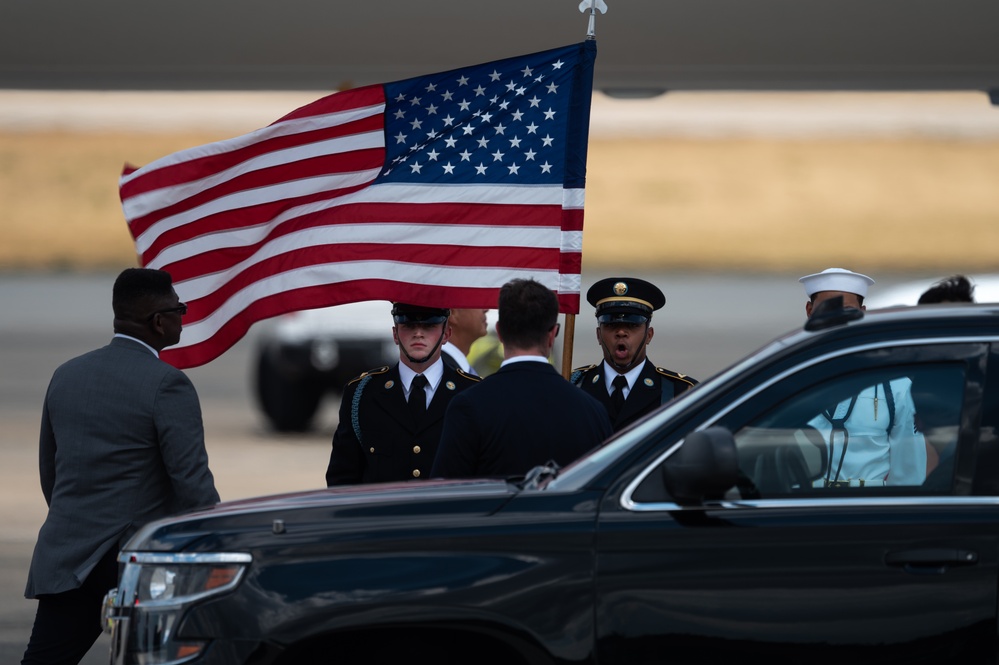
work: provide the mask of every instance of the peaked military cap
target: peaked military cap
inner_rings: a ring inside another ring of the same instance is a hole
[[[434,308],[402,303],[393,303],[393,307],[391,311],[394,323],[398,324],[413,323],[422,323],[432,325],[443,323],[447,320],[450,314],[450,310],[445,308]]]
[[[600,280],[593,284],[587,292],[587,301],[595,307],[595,314],[599,323],[646,323],[651,319],[653,311],[657,310],[664,306],[667,299],[659,288],[647,281],[635,278],[612,277]]]

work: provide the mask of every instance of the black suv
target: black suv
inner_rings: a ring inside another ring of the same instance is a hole
[[[999,524],[999,306],[943,306],[867,312],[843,308],[817,313],[802,330],[785,335],[647,417],[567,468],[536,468],[521,479],[430,481],[321,490],[235,502],[147,525],[120,554],[125,571],[105,610],[115,663],[582,663],[603,664],[761,662],[784,663],[996,663]],[[844,424],[843,404],[879,414],[869,439],[897,440],[881,452],[891,458],[891,469],[848,473],[864,449],[861,433]]]

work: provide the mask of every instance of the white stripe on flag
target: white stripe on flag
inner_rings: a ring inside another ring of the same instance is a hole
[[[437,225],[424,224],[354,224],[306,229],[277,238],[263,246],[250,257],[224,271],[179,282],[184,288],[184,299],[190,301],[207,296],[222,287],[236,275],[255,265],[280,255],[312,247],[323,247],[367,243],[406,244],[423,244],[447,246],[486,247],[519,247],[531,249],[558,249],[563,233],[556,227],[504,227]]]
[[[355,261],[339,264],[328,264],[309,266],[270,276],[255,282],[237,292],[208,317],[197,322],[184,325],[181,342],[170,349],[177,349],[195,345],[211,338],[233,317],[258,300],[292,290],[325,285],[334,285],[340,282],[378,278],[384,279],[391,274],[392,280],[412,284],[428,284],[447,287],[480,288],[492,288],[516,277],[531,277],[554,291],[560,282],[558,271],[519,270],[507,267],[461,267],[453,268],[437,265],[420,265],[389,261]],[[193,300],[182,283],[175,287],[182,300]]]
[[[563,190],[564,194],[563,205],[564,209],[584,209],[585,189],[579,188],[567,189],[569,188]]]
[[[252,190],[236,192],[210,201],[202,205],[166,218],[152,225],[134,240],[139,254],[148,251],[159,235],[212,215],[258,205],[321,192],[334,192],[341,189],[362,185],[375,179],[381,169],[374,169],[355,173],[317,176],[294,181],[282,182]]]
[[[460,186],[436,186],[387,183],[376,185],[329,200],[314,202],[291,208],[276,216],[266,224],[195,236],[169,246],[147,263],[148,268],[162,268],[182,257],[196,255],[208,250],[248,246],[260,241],[273,229],[290,220],[346,205],[384,203],[458,204],[559,205],[562,199],[561,185],[533,186],[514,185]],[[150,247],[160,232],[167,231],[156,224],[136,239],[140,254]],[[385,242],[391,238],[373,236],[369,242]],[[195,219],[205,211],[190,211]],[[286,183],[274,186],[285,191]],[[157,229],[156,235],[147,235]]]
[[[162,205],[165,196],[171,201],[182,201],[245,174],[272,167],[291,164],[297,161],[360,150],[384,148],[383,132],[368,132],[325,140],[266,153],[242,162],[228,169],[217,172],[209,176],[170,187],[160,188],[132,196],[123,201],[123,208],[127,219],[138,219],[158,209]]]
[[[235,151],[268,139],[299,134],[345,124],[368,117],[382,114],[385,107],[384,103],[339,112],[281,121],[240,136],[179,151],[156,160],[133,172],[120,176],[119,187],[136,179],[144,177],[160,169],[192,161],[208,156],[217,155]]]

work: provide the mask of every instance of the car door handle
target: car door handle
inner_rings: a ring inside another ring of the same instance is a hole
[[[907,572],[918,573],[943,573],[948,566],[956,566],[973,565],[978,562],[978,553],[973,551],[954,548],[923,548],[890,552],[885,555],[885,563],[890,566],[903,566]]]

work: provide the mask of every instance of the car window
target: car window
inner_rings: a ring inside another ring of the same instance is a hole
[[[950,493],[963,398],[964,370],[960,364],[934,364],[878,368],[831,377],[787,397],[734,432],[743,480],[739,489],[744,498],[760,498],[807,495],[884,493],[894,488],[919,488],[919,492]]]

